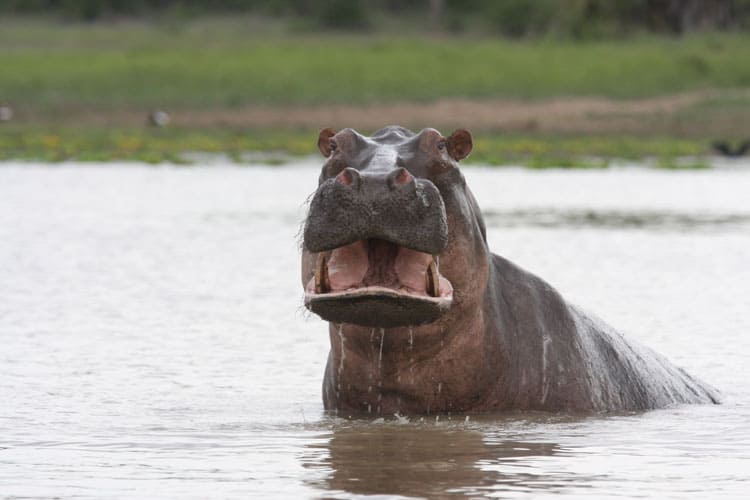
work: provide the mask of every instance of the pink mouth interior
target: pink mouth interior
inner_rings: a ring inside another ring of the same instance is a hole
[[[427,278],[428,268],[435,259],[432,255],[403,247],[387,241],[376,239],[358,241],[332,250],[327,258],[328,279],[330,287],[329,293],[350,291],[372,287],[385,288],[395,291],[412,295],[437,298],[428,293]],[[452,286],[445,277],[439,274],[439,299],[452,296]],[[306,291],[311,294],[315,293],[315,277],[306,286]]]

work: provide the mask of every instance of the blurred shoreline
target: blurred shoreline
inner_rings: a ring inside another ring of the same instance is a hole
[[[353,127],[367,133],[393,123],[416,129],[433,126],[445,133],[460,127],[471,129],[479,141],[473,160],[493,164],[598,166],[612,159],[664,158],[664,165],[676,165],[675,157],[699,157],[692,165],[703,165],[715,140],[739,142],[750,137],[750,64],[750,33],[703,32],[678,38],[642,34],[624,38],[576,40],[547,37],[516,39],[481,36],[369,33],[289,33],[289,28],[252,17],[207,17],[173,23],[141,21],[84,23],[11,16],[0,20],[0,103],[12,110],[12,119],[0,124],[0,159],[86,160],[133,159],[152,162],[181,160],[188,151],[226,154],[235,159],[248,152],[275,152],[292,156],[314,154],[317,129]],[[164,128],[149,126],[149,118],[156,109],[170,118]]]

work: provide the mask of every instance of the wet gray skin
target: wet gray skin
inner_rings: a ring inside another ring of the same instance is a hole
[[[415,414],[534,410],[577,412],[643,410],[678,404],[719,402],[717,392],[649,349],[628,341],[606,324],[567,303],[551,285],[488,250],[482,215],[457,165],[473,148],[470,133],[460,129],[447,138],[430,128],[416,134],[401,127],[386,127],[368,138],[349,128],[336,133],[327,128],[320,132],[318,146],[326,158],[304,227],[302,274],[306,307],[329,322],[331,346],[323,387],[324,407],[349,414]]]

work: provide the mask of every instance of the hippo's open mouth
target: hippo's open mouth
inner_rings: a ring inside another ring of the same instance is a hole
[[[437,257],[380,239],[371,238],[362,240],[328,251],[318,253],[314,276],[306,285],[305,303],[308,308],[328,321],[352,323],[367,326],[389,327],[422,324],[432,322],[451,305],[453,291],[451,283],[439,273]]]

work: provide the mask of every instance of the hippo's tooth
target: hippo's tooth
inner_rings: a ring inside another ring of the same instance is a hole
[[[323,253],[319,253],[315,269],[315,293],[320,294],[330,292],[330,283],[326,259]]]
[[[436,263],[433,259],[427,269],[426,276],[426,288],[428,295],[434,297],[438,297],[440,294],[440,286],[439,275]]]

